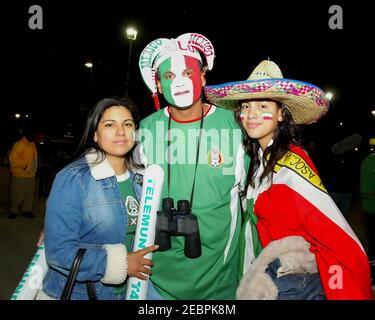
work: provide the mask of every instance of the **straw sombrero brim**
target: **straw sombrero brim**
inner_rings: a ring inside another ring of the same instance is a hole
[[[217,106],[232,110],[239,106],[240,100],[255,99],[269,99],[281,102],[289,108],[296,124],[308,124],[316,121],[328,111],[329,101],[326,97],[325,93],[319,88],[309,83],[283,78],[272,78],[268,79],[262,79],[234,82],[219,85],[207,86],[205,88],[206,97],[209,101]]]

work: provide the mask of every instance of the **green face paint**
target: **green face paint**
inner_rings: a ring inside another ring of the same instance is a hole
[[[168,76],[166,80],[166,75],[170,72],[171,68],[171,58],[167,58],[163,63],[161,63],[158,69],[159,70],[160,80],[164,98],[166,99],[166,101],[172,105],[175,105],[171,92],[171,84],[173,80],[173,78]]]

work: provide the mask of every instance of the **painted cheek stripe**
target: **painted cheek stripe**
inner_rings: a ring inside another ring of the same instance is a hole
[[[262,117],[263,120],[272,120],[273,118],[273,114],[270,112],[263,112]]]

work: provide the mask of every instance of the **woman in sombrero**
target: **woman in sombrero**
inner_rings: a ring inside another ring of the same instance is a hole
[[[240,278],[242,277],[237,293],[238,299],[372,299],[372,295],[368,259],[359,240],[323,186],[313,162],[297,140],[296,125],[314,123],[328,111],[329,102],[320,88],[308,83],[284,78],[279,68],[274,62],[265,60],[256,67],[247,81],[234,82],[205,88],[207,98],[216,105],[234,110],[236,118],[244,132],[243,146],[251,158],[251,162],[244,194],[244,216]]]

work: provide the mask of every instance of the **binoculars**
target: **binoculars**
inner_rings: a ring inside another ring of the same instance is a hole
[[[157,212],[155,243],[159,245],[159,251],[165,251],[171,248],[171,236],[185,236],[184,253],[186,257],[193,258],[198,258],[201,254],[201,246],[198,223],[197,217],[193,214],[191,212],[190,204],[188,200],[179,200],[177,204],[177,209],[174,208],[174,203],[172,198],[164,198],[162,201],[162,209]]]

